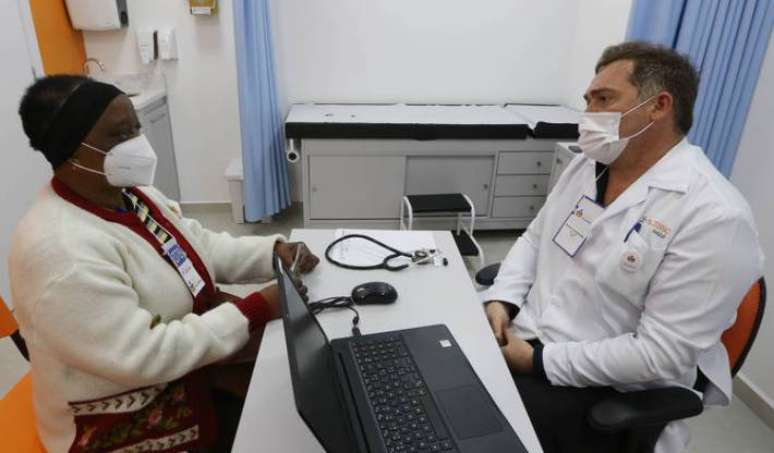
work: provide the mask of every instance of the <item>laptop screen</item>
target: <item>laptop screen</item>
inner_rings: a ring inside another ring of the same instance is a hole
[[[324,332],[314,316],[309,310],[279,259],[275,257],[275,266],[279,275],[278,279],[282,297],[284,327],[294,395],[297,409],[304,420],[327,451],[347,453],[353,451],[349,431],[350,427],[348,415],[341,403],[340,392],[336,377],[333,351]]]

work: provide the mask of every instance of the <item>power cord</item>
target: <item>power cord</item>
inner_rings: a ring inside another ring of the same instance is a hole
[[[324,310],[334,308],[346,308],[355,313],[355,315],[352,321],[352,332],[353,336],[360,336],[361,334],[359,327],[360,316],[358,311],[354,307],[354,303],[350,296],[338,296],[328,298],[313,302],[307,304],[312,313],[316,315]]]

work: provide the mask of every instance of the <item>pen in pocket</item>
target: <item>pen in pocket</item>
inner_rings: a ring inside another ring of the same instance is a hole
[[[632,232],[636,232],[639,233],[641,229],[642,223],[641,221],[638,221],[628,232],[625,237],[624,242],[627,242]]]

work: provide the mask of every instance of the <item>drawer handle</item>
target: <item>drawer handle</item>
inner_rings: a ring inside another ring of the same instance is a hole
[[[563,162],[560,158],[557,158],[556,161],[556,163],[560,165],[564,163]]]
[[[542,166],[542,162],[541,161],[537,161],[536,165],[538,166],[536,167],[540,167]]]
[[[532,185],[533,189],[537,190],[538,189],[538,185],[536,184],[534,184]]]
[[[533,211],[535,210],[535,206],[534,205],[530,205],[529,209],[531,210],[529,211]]]
[[[483,187],[484,191],[487,191],[489,189],[489,185],[488,184],[484,184]]]

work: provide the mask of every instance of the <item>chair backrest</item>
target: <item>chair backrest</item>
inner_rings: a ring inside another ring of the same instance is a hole
[[[7,306],[1,296],[0,299],[0,339],[10,337],[19,351],[25,359],[29,360],[29,353],[25,342],[19,331],[17,323],[11,311]]]
[[[18,326],[14,317],[10,309],[6,305],[1,296],[0,299],[0,338],[5,338],[9,337],[13,334],[18,330]]]
[[[721,339],[728,353],[732,377],[736,375],[741,368],[748,354],[757,335],[765,309],[766,295],[766,286],[762,276],[750,289],[743,299],[738,309],[736,323],[723,333]]]

